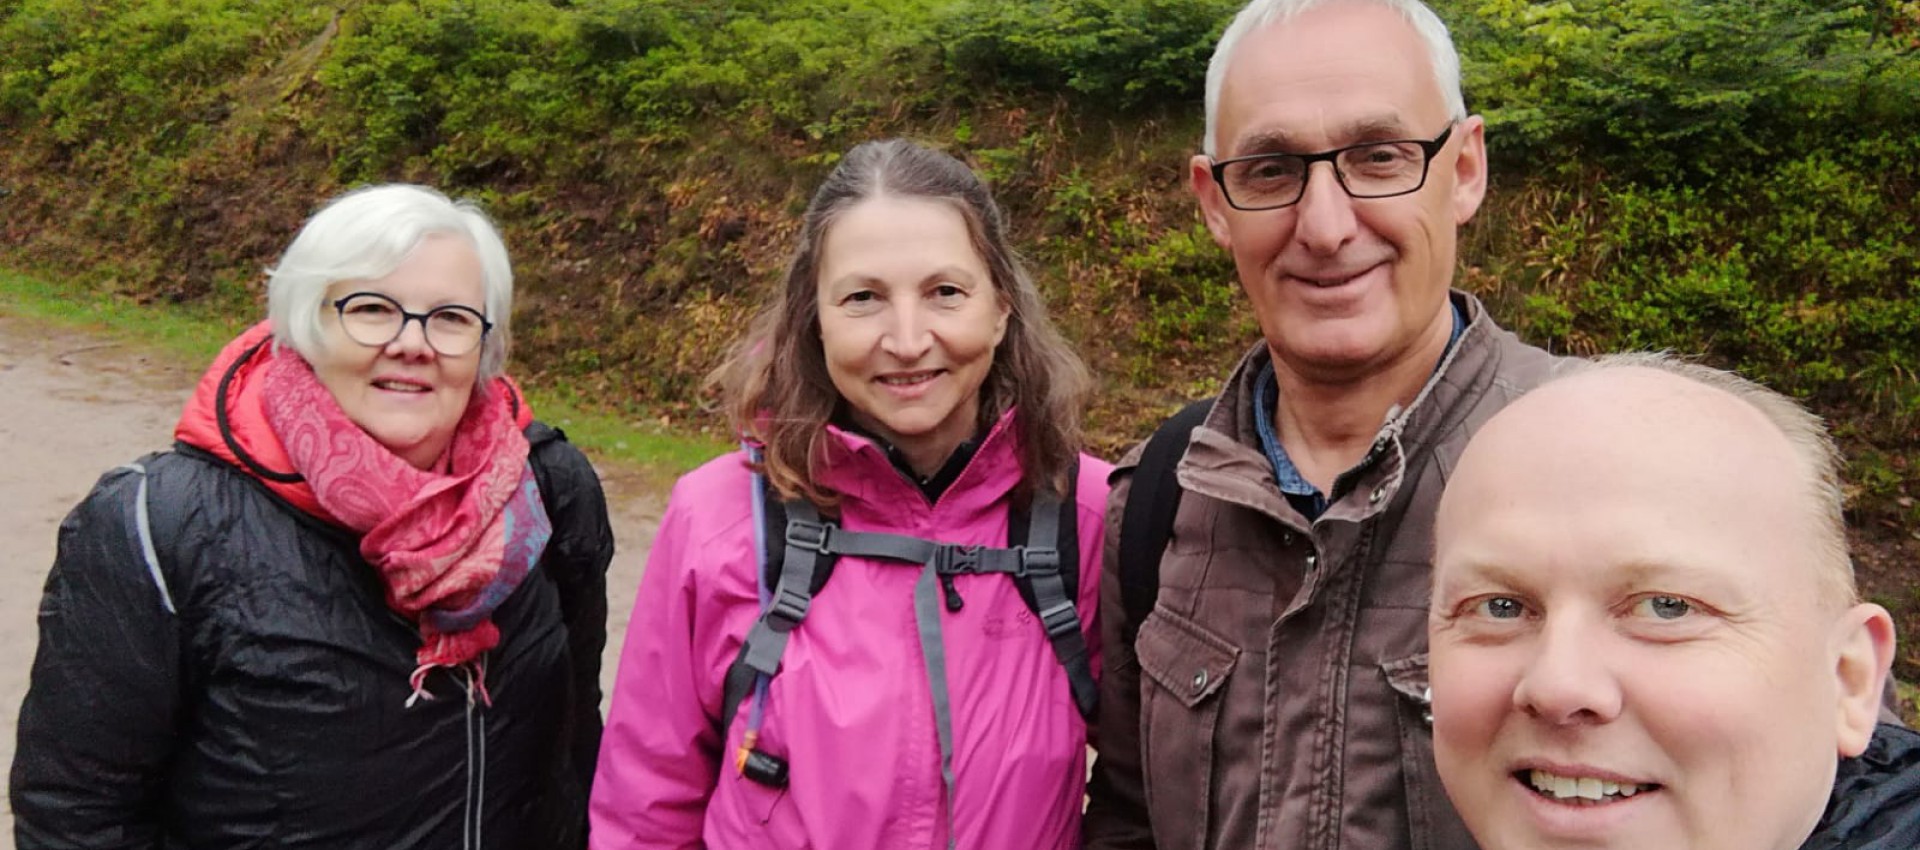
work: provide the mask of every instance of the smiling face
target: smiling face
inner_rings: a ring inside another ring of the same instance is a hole
[[[821,246],[817,295],[821,334],[829,376],[857,423],[897,447],[920,474],[930,474],[974,431],[978,420],[980,389],[992,366],[995,349],[1005,334],[1009,312],[972,240],[961,212],[943,202],[881,195],[848,208],[828,230]]]
[[[1445,493],[1438,517],[1430,636],[1436,760],[1447,791],[1478,841],[1489,850],[1529,848],[1795,848],[1813,828],[1827,800],[1838,757],[1864,748],[1878,694],[1876,634],[1886,615],[1874,605],[1848,606],[1825,592],[1817,527],[1801,462],[1784,435],[1754,407],[1722,391],[1644,368],[1593,372],[1549,384],[1506,409],[1475,436]]]
[[[1406,196],[1357,200],[1346,196],[1328,164],[1313,165],[1301,201],[1287,208],[1248,212],[1230,207],[1212,177],[1207,156],[1193,158],[1190,180],[1214,240],[1229,251],[1279,367],[1325,381],[1364,377],[1415,360],[1428,370],[1444,349],[1451,321],[1445,298],[1454,272],[1456,228],[1474,215],[1484,190],[1484,139],[1479,117],[1460,120],[1446,146],[1433,157],[1423,188]],[[1265,153],[1312,153],[1369,141],[1436,138],[1450,122],[1425,44],[1400,14],[1374,3],[1334,2],[1249,33],[1234,51],[1221,90],[1216,118],[1219,159]]]
[[[327,388],[349,419],[381,444],[417,468],[427,469],[444,454],[474,390],[480,357],[478,349],[456,358],[441,355],[428,345],[420,321],[407,321],[400,336],[384,346],[365,346],[348,337],[332,302],[356,292],[376,292],[391,298],[409,312],[424,313],[440,306],[461,305],[484,311],[482,272],[476,253],[464,237],[438,234],[425,237],[398,267],[385,277],[369,281],[340,281],[329,286],[322,308],[323,349],[309,360],[319,380]]]

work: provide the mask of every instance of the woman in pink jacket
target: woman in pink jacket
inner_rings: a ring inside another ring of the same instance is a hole
[[[1093,644],[1107,464],[1080,453],[1079,413],[1089,384],[1085,369],[1047,319],[1035,286],[1008,247],[1001,213],[976,175],[950,156],[895,139],[850,150],[812,199],[785,282],[717,378],[749,448],[696,469],[675,485],[634,606],[591,796],[593,848],[1077,848],[1097,649]]]

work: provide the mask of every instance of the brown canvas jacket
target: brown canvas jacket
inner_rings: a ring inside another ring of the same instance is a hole
[[[1473,297],[1455,292],[1469,325],[1412,404],[1390,414],[1367,458],[1336,481],[1326,513],[1310,525],[1281,495],[1254,428],[1253,381],[1270,355],[1263,343],[1242,360],[1176,469],[1184,494],[1161,565],[1159,598],[1131,647],[1121,639],[1117,520],[1109,523],[1102,596],[1105,666],[1097,740],[1099,752],[1086,824],[1089,848],[1159,848],[1163,850],[1469,850],[1475,846],[1444,795],[1433,766],[1426,669],[1432,519],[1444,484],[1472,431],[1562,362],[1496,326]],[[1120,518],[1140,449],[1136,447],[1115,470],[1109,517]]]

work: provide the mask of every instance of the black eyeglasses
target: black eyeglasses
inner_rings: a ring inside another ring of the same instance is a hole
[[[1455,125],[1451,123],[1433,140],[1404,139],[1368,142],[1317,153],[1303,154],[1279,153],[1257,154],[1212,162],[1211,172],[1230,206],[1247,212],[1292,206],[1302,198],[1314,162],[1331,162],[1335,176],[1345,192],[1352,198],[1384,198],[1412,193],[1423,187],[1432,157],[1444,147]]]
[[[419,320],[427,344],[442,356],[459,357],[471,353],[480,347],[492,325],[479,310],[463,305],[444,305],[422,313],[409,312],[391,297],[380,293],[363,291],[329,302],[336,310],[343,329],[354,342],[371,347],[383,347],[402,335],[408,321]]]

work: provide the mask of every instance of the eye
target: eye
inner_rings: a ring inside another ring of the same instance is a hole
[[[348,301],[343,309],[347,314],[359,317],[372,318],[379,318],[391,316],[396,314],[396,308],[388,302],[377,298],[356,298]]]
[[[1643,597],[1635,601],[1632,610],[1635,615],[1648,617],[1659,620],[1671,621],[1683,618],[1694,612],[1694,606],[1689,600],[1676,596],[1655,594]]]
[[[1470,614],[1492,620],[1517,620],[1527,615],[1526,606],[1518,599],[1508,596],[1487,596],[1474,601],[1469,609]]]
[[[1244,173],[1247,180],[1269,182],[1297,179],[1302,170],[1297,159],[1290,157],[1275,157],[1252,161],[1247,166]]]
[[[430,314],[430,318],[436,325],[452,329],[466,329],[478,327],[482,324],[482,320],[476,312],[466,308],[456,307],[438,308]]]
[[[940,283],[933,288],[932,293],[935,298],[943,300],[951,300],[961,298],[967,294],[965,289],[952,283]]]
[[[859,304],[870,303],[878,299],[877,293],[870,290],[860,290],[849,293],[842,297],[841,302],[847,304]]]

